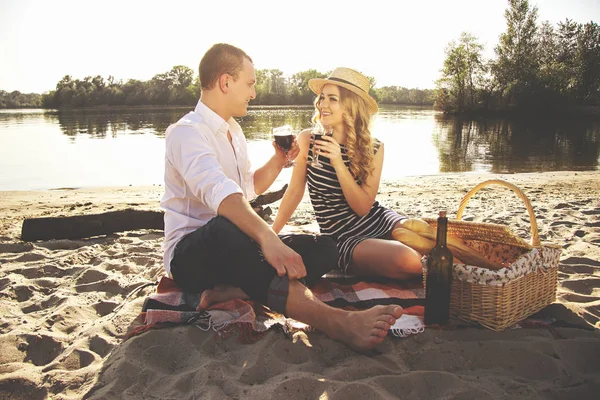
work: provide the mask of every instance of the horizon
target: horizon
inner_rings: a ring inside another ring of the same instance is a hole
[[[4,60],[0,67],[0,91],[42,94],[54,90],[61,78],[69,74],[75,79],[99,75],[106,79],[111,75],[118,81],[137,79],[145,81],[178,65],[188,66],[197,74],[197,67],[203,53],[214,43],[225,42],[242,48],[254,61],[256,69],[280,69],[286,77],[311,69],[324,73],[338,66],[350,67],[375,78],[376,87],[397,86],[413,89],[433,89],[445,59],[444,48],[464,31],[472,33],[484,47],[483,55],[487,59],[494,58],[494,48],[506,27],[504,12],[508,5],[507,0],[459,0],[450,4],[438,0],[416,4],[403,4],[399,2],[375,1],[370,3],[374,11],[343,6],[341,1],[319,2],[315,0],[307,0],[293,10],[295,18],[275,0],[265,0],[249,3],[233,0],[229,8],[220,8],[216,5],[180,0],[170,1],[168,9],[139,1],[120,2],[109,0],[94,5],[68,0],[45,2],[38,0],[6,0],[0,6],[0,46],[3,50]],[[547,20],[554,26],[568,18],[578,23],[600,22],[600,2],[593,0],[575,0],[568,2],[557,0],[530,0],[530,7],[538,6],[538,24]],[[189,16],[212,15],[205,21],[198,17],[198,28]],[[291,19],[307,20],[295,25]],[[342,23],[351,20],[356,26]],[[365,15],[373,15],[369,21]]]

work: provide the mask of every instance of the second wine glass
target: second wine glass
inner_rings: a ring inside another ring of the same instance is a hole
[[[321,168],[324,165],[319,162],[319,153],[316,151],[315,146],[316,140],[321,140],[322,136],[326,135],[327,136],[332,136],[333,130],[329,126],[325,127],[317,123],[312,130],[313,137],[312,160],[310,164],[315,167]]]

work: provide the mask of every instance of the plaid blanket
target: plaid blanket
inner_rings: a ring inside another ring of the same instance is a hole
[[[236,299],[212,305],[207,311],[198,309],[201,294],[185,292],[176,285],[172,279],[164,276],[159,282],[156,292],[145,299],[141,315],[142,324],[129,333],[128,338],[150,329],[180,324],[196,324],[200,329],[207,330],[212,329],[221,337],[228,336],[235,332],[239,333],[241,341],[252,342],[258,340],[271,328],[276,327],[289,335],[301,330],[311,330],[309,326],[277,313],[262,305],[251,300]],[[355,279],[330,279],[322,278],[311,290],[321,301],[334,307],[349,309],[365,309],[377,304],[397,304],[404,307],[404,314],[390,330],[393,335],[403,337],[424,331],[423,314],[424,291],[420,281],[409,282],[373,281],[368,282]]]

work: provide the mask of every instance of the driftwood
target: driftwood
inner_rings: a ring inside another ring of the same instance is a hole
[[[109,234],[110,233],[142,229],[151,229],[164,230],[164,213],[160,211],[126,209],[124,210],[95,214],[65,217],[52,217],[24,219],[21,236],[22,241],[28,241],[58,239],[76,239]],[[287,188],[287,184],[279,190],[261,195],[249,203],[261,218],[267,220],[272,213],[270,207],[262,207],[282,198]]]

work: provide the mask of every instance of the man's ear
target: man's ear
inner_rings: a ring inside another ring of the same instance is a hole
[[[219,85],[222,91],[225,92],[229,89],[228,88],[229,82],[231,77],[227,74],[224,74],[220,76],[219,81]]]

